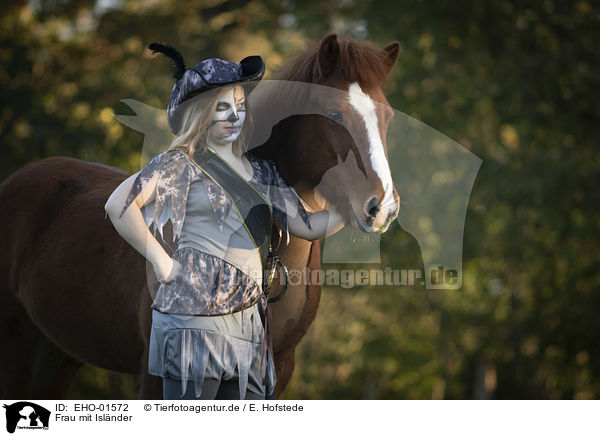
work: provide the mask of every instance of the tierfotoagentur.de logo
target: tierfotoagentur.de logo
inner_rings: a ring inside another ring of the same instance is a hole
[[[16,429],[48,429],[50,416],[51,412],[45,408],[34,403],[25,401],[21,401],[8,405],[4,404],[6,420],[6,430],[10,433],[14,433]]]

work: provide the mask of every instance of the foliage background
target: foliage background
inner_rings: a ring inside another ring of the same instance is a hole
[[[142,135],[119,124],[112,115],[131,113],[119,100],[129,97],[159,108],[166,104],[172,81],[163,61],[154,60],[145,47],[154,40],[177,46],[189,63],[211,56],[234,60],[260,52],[271,71],[306,45],[332,31],[373,42],[381,47],[396,39],[402,44],[401,54],[384,90],[391,105],[453,138],[483,160],[470,200],[464,239],[464,285],[461,291],[431,291],[418,287],[324,288],[318,316],[297,352],[296,371],[283,399],[521,398],[600,398],[600,352],[597,336],[600,329],[599,201],[599,47],[600,33],[598,5],[584,1],[477,1],[265,0],[243,1],[40,0],[4,2],[0,6],[0,98],[0,181],[22,166],[49,156],[62,155],[118,166],[131,173],[139,170]],[[81,369],[68,397],[75,399],[135,398],[136,377],[85,366]],[[420,257],[415,241],[395,223],[381,242],[385,261],[408,265]]]

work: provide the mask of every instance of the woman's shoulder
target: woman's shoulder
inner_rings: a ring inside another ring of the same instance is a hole
[[[193,179],[197,178],[197,172],[188,155],[185,151],[180,148],[172,148],[163,151],[155,155],[146,165],[143,170],[144,173],[153,173],[157,171],[160,173],[163,178],[171,175],[176,176],[181,175],[183,171],[191,173]]]
[[[244,154],[253,166],[255,179],[259,182],[266,185],[271,184],[273,179],[274,171],[276,171],[275,163],[270,159],[260,157],[253,154],[247,151]]]
[[[181,148],[175,147],[177,148],[171,148],[158,153],[155,157],[163,160],[170,161],[180,161],[184,162],[189,160],[188,154]]]
[[[165,166],[178,161],[183,161],[184,154],[182,150],[176,149],[168,149],[157,153],[152,156],[147,163],[143,166],[142,171],[148,171],[148,169],[157,169],[165,167]]]
[[[156,187],[156,196],[152,207],[153,211],[147,217],[146,223],[154,232],[158,230],[162,237],[162,228],[169,217],[173,225],[173,237],[179,235],[183,222],[190,185],[198,176],[193,167],[189,164],[185,154],[181,150],[169,149],[155,155],[138,173],[133,183],[121,212],[121,216],[153,177],[157,176]]]

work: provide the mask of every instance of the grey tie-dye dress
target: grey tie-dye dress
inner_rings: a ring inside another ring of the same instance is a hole
[[[183,265],[183,270],[174,280],[159,287],[152,304],[153,318],[150,342],[149,371],[152,375],[181,379],[184,394],[189,379],[194,380],[196,397],[200,396],[203,378],[239,378],[240,398],[244,398],[246,388],[258,394],[271,395],[276,382],[273,358],[267,346],[261,367],[261,348],[264,332],[258,310],[266,308],[267,298],[262,290],[262,267],[257,249],[253,244],[250,235],[233,237],[234,231],[242,226],[242,218],[226,193],[199,168],[198,164],[179,148],[157,154],[137,175],[121,214],[125,211],[152,177],[158,172],[155,200],[141,209],[146,223],[155,236],[163,238],[162,227],[171,219],[175,248],[173,258]],[[268,205],[274,219],[285,232],[287,244],[289,237],[286,215],[300,214],[305,224],[310,228],[306,206],[292,187],[288,186],[279,174],[273,161],[256,157],[249,153],[244,153],[252,165],[254,175],[248,183]],[[292,211],[286,203],[297,206]]]

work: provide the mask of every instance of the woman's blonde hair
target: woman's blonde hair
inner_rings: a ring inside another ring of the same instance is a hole
[[[220,95],[227,87],[223,87],[218,91],[206,92],[194,97],[190,101],[183,103],[186,105],[181,115],[181,119],[180,130],[177,135],[168,148],[169,149],[179,148],[192,157],[196,151],[205,149],[207,142],[208,129],[213,118],[214,112]],[[238,137],[232,144],[232,150],[235,155],[239,157],[247,150],[248,139],[253,126],[252,118],[249,112],[249,106],[246,98],[245,108],[246,114],[241,133]],[[247,93],[243,86],[245,97]]]

